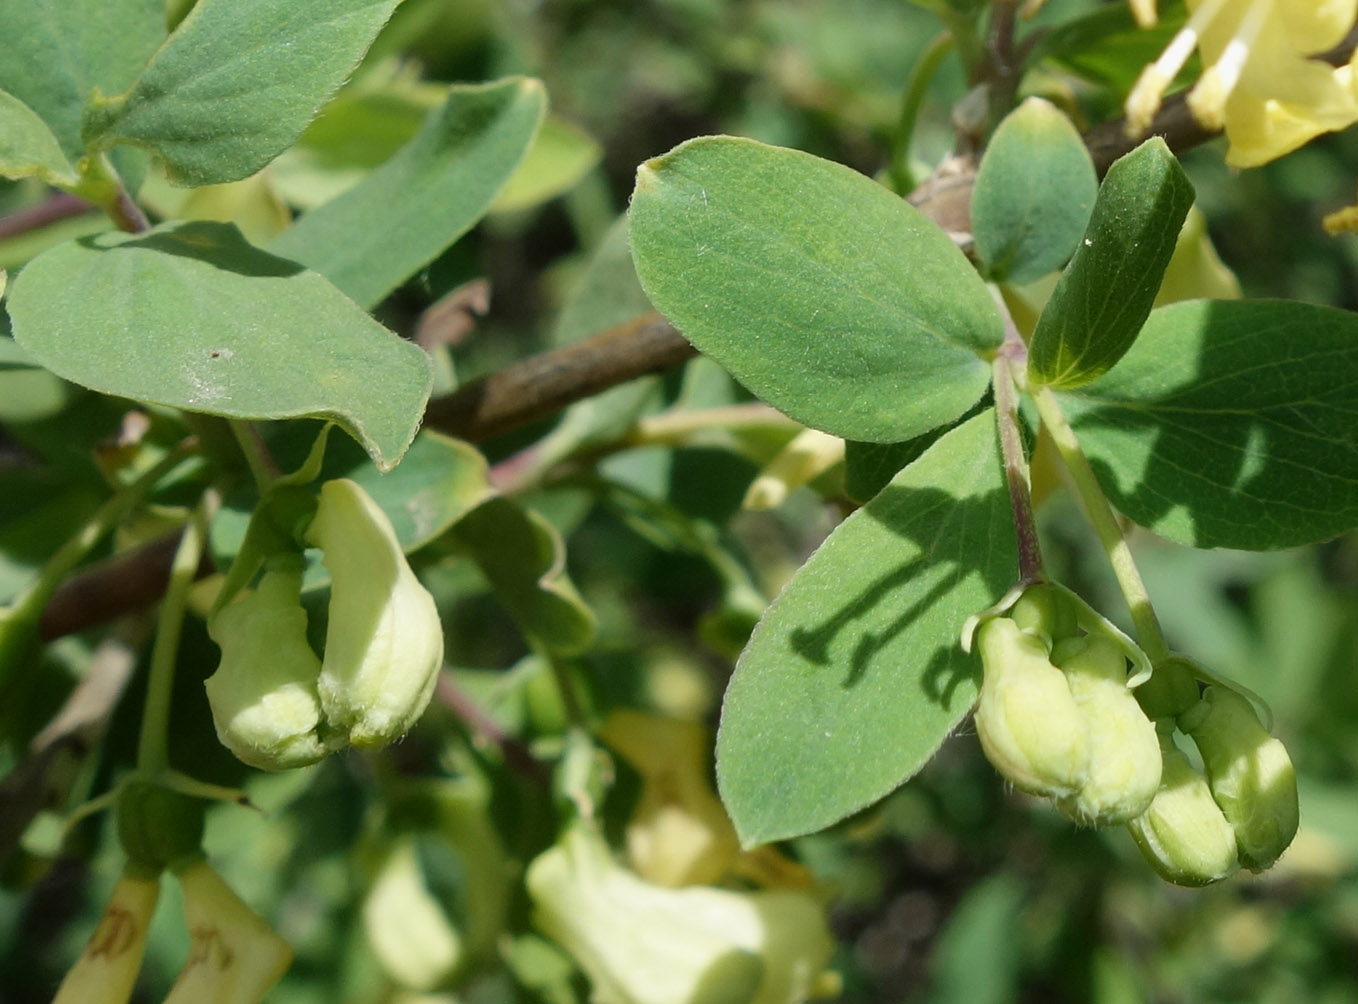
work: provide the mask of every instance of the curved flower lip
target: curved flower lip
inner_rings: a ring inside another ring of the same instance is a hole
[[[260,1004],[266,991],[279,980],[292,961],[292,949],[256,914],[245,905],[205,861],[198,860],[177,874],[184,892],[185,919],[192,939],[188,960],[163,1004]]]
[[[80,957],[64,978],[52,1004],[125,1004],[132,994],[144,954],[149,926],[159,894],[159,878],[140,878],[124,874],[118,881],[95,930]]]
[[[320,548],[333,580],[325,652],[317,690],[328,727],[342,733],[349,744],[360,746],[385,744],[405,733],[423,713],[431,697],[443,659],[443,631],[434,599],[412,572],[388,517],[356,482],[340,478],[324,483],[316,515],[308,532],[308,540]]]
[[[289,769],[316,762],[331,751],[320,738],[321,710],[316,690],[321,663],[306,640],[307,617],[300,603],[301,570],[267,570],[257,589],[218,611],[209,621],[209,634],[223,650],[218,670],[204,682],[219,740],[243,762],[267,771]]]

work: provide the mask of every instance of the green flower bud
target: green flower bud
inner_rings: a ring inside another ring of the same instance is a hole
[[[119,880],[94,932],[74,966],[66,973],[52,1004],[125,1004],[131,998],[144,954],[149,926],[159,894],[159,878],[124,874]]]
[[[534,860],[525,875],[537,925],[569,953],[589,977],[596,1004],[714,1004],[719,1001],[755,1004],[796,1004],[810,995],[834,948],[820,901],[808,892],[787,890],[743,892],[700,886],[671,889],[652,885],[616,863],[600,835],[578,824],[563,835],[559,843]]]
[[[1057,641],[1075,636],[1078,629],[1077,610],[1063,590],[1049,585],[1034,585],[1026,589],[1007,614],[1023,631],[1043,636],[1049,648]]]
[[[1201,702],[1180,718],[1180,726],[1192,736],[1202,755],[1212,796],[1234,831],[1241,864],[1254,872],[1270,867],[1294,839],[1299,823],[1298,791],[1294,769],[1284,745],[1265,730],[1248,700],[1228,687],[1209,686]]]
[[[1136,697],[1148,715],[1156,719],[1180,716],[1199,701],[1199,690],[1192,663],[1182,657],[1172,656],[1155,665],[1152,676],[1136,689]]]
[[[267,770],[282,770],[315,763],[331,749],[321,738],[321,709],[316,688],[322,664],[306,641],[307,618],[300,602],[301,570],[274,570],[265,572],[257,589],[221,609],[209,619],[208,633],[223,651],[218,670],[204,682],[219,740],[243,762]]]
[[[976,633],[983,669],[983,678],[975,720],[982,747],[994,767],[1018,788],[1036,794],[1058,798],[1074,795],[1087,781],[1089,755],[1084,718],[1072,694],[1065,674],[1050,663],[1043,639],[1021,631],[1019,625],[1005,616],[986,620]]]
[[[411,571],[389,519],[358,484],[345,478],[326,482],[322,487],[316,515],[308,531],[308,541],[321,549],[333,582],[325,649],[317,690],[327,726],[340,734],[343,742],[358,746],[382,745],[403,735],[423,713],[433,692],[443,657],[443,633],[433,598]]]
[[[116,820],[119,840],[128,858],[130,872],[156,876],[165,868],[201,854],[205,806],[203,800],[145,781],[131,780],[122,786],[117,799]]]
[[[183,891],[185,919],[192,940],[188,959],[163,1004],[260,1004],[266,991],[283,975],[292,960],[292,949],[257,915],[244,904],[208,864],[200,859],[177,874]]]
[[[1088,739],[1088,777],[1078,792],[1057,801],[1062,813],[1082,824],[1099,826],[1128,821],[1145,811],[1159,788],[1162,760],[1155,725],[1147,718],[1127,684],[1126,660],[1121,650],[1109,639],[1093,635],[1058,643],[1052,661],[1065,672],[1072,695],[1083,717]]]
[[[1163,759],[1160,787],[1145,813],[1126,824],[1147,862],[1167,881],[1186,886],[1202,886],[1226,877],[1238,868],[1234,832],[1215,802],[1203,776],[1197,772],[1168,736],[1161,736]]]

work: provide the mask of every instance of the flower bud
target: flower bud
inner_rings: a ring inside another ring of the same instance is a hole
[[[559,843],[535,859],[525,875],[537,925],[569,952],[589,978],[597,1004],[693,1004],[716,1000],[771,1004],[795,1004],[807,998],[835,948],[819,901],[809,893],[789,890],[740,892],[701,886],[667,889],[646,882],[616,863],[600,835],[578,824],[564,834]]]
[[[323,484],[317,511],[308,533],[308,541],[322,549],[324,563],[333,578],[324,658],[318,681],[318,696],[328,726],[342,737],[341,741],[358,746],[382,745],[403,735],[422,714],[432,694],[443,657],[443,633],[434,600],[411,571],[389,519],[356,482],[340,478]]]
[[[132,778],[121,786],[116,803],[116,820],[119,842],[127,856],[129,867],[148,875],[159,875],[162,870],[185,860],[199,856],[204,829],[205,801],[151,782]]]
[[[316,762],[330,750],[320,737],[321,711],[316,689],[321,663],[306,641],[307,616],[300,602],[301,571],[297,569],[266,570],[257,589],[219,610],[208,622],[209,635],[223,650],[218,670],[204,682],[219,740],[243,762],[267,770],[283,770]]]
[[[1229,688],[1217,685],[1208,688],[1201,702],[1180,718],[1180,726],[1192,736],[1201,753],[1213,798],[1234,831],[1241,864],[1254,872],[1269,868],[1290,844],[1297,831],[1299,819],[1298,793],[1294,768],[1283,744],[1265,730],[1247,699]]]
[[[199,859],[177,874],[183,891],[185,918],[191,938],[189,958],[165,1000],[165,1004],[260,1004],[266,991],[284,974],[292,959],[291,947],[274,933],[264,921],[244,904],[206,862]]]
[[[1148,809],[1126,825],[1149,864],[1166,880],[1185,886],[1202,886],[1226,877],[1238,868],[1235,836],[1230,825],[1214,801],[1205,779],[1193,767],[1168,736],[1161,736],[1163,762],[1160,785]]]
[[[119,880],[94,932],[74,966],[66,973],[52,1004],[125,1004],[130,998],[137,979],[146,945],[148,930],[159,892],[159,877],[140,877],[125,873]]]
[[[1138,701],[1149,717],[1157,719],[1180,716],[1199,701],[1199,690],[1192,662],[1180,656],[1170,656],[1155,665],[1151,676],[1135,692]]]
[[[1017,623],[1005,616],[987,619],[978,630],[977,639],[983,667],[983,680],[975,718],[979,738],[988,759],[1016,787],[1035,794],[1059,798],[1073,795],[1087,782],[1089,753],[1084,720],[1069,687],[1065,674],[1050,663],[1043,639],[1022,631]]]
[[[1055,642],[1075,636],[1078,629],[1077,612],[1069,597],[1059,588],[1048,585],[1033,585],[1025,590],[1006,615],[1024,631],[1041,636],[1045,641],[1049,650]]]
[[[1156,730],[1127,686],[1126,660],[1120,649],[1109,639],[1093,635],[1058,643],[1052,659],[1065,674],[1087,730],[1089,759],[1087,782],[1074,794],[1057,801],[1062,813],[1083,824],[1099,826],[1128,821],[1146,810],[1159,787],[1162,761]]]

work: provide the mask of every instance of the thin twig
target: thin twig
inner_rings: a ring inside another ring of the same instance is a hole
[[[55,192],[38,204],[21,209],[0,218],[0,240],[6,239],[37,230],[61,220],[99,211],[94,205],[73,195],[63,192]]]

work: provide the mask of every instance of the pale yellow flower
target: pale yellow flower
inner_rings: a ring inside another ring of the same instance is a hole
[[[63,980],[52,1004],[124,1004],[130,997],[139,972],[146,944],[148,928],[158,896],[160,879],[125,875],[120,878],[95,930],[80,957]]]
[[[528,866],[526,880],[536,925],[569,953],[590,979],[594,1004],[701,1004],[714,1001],[742,1001],[751,1004],[800,1004],[829,984],[822,978],[834,947],[822,902],[812,893],[794,890],[733,891],[704,885],[675,889],[652,885],[616,862],[600,834],[578,823]]]
[[[245,905],[206,862],[199,860],[177,874],[184,893],[185,916],[191,939],[189,958],[166,999],[164,1004],[260,1004],[266,991],[280,979],[292,960],[292,948],[269,928],[266,922]]]
[[[1342,129],[1358,121],[1358,84],[1354,60],[1338,68],[1314,57],[1340,44],[1358,17],[1358,0],[1188,0],[1190,18],[1157,60],[1145,68],[1126,104],[1129,133],[1140,134],[1148,128],[1165,92],[1195,49],[1199,49],[1206,69],[1188,95],[1189,110],[1207,128],[1224,128],[1229,142],[1227,162],[1238,167],[1257,166],[1292,151],[1322,133]],[[1146,0],[1131,0],[1134,13],[1143,23],[1153,20],[1154,6]]]

